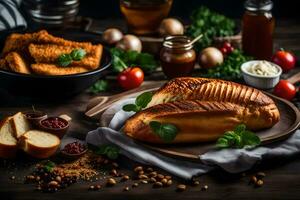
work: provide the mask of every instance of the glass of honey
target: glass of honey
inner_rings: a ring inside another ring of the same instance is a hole
[[[170,11],[173,1],[174,0],[120,0],[120,8],[126,20],[128,27],[129,31],[135,34],[140,35],[147,35],[156,33],[160,24],[163,19],[167,17]]]

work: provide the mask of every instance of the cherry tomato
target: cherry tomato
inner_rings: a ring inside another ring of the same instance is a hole
[[[229,54],[233,52],[234,51],[234,47],[229,47],[231,48],[227,48],[227,53]]]
[[[132,67],[128,68],[123,71],[118,75],[117,79],[119,83],[123,89],[128,90],[139,87],[142,83],[144,79],[144,74],[142,70],[138,67]]]
[[[223,45],[223,47],[227,49],[227,50],[231,48],[232,47],[230,43],[228,42],[224,42]]]
[[[227,53],[227,49],[224,47],[223,47],[219,49],[222,53],[224,55],[228,54]]]
[[[280,80],[278,84],[275,87],[273,92],[275,95],[288,100],[292,100],[296,94],[296,87],[291,83],[285,80]]]
[[[286,72],[294,68],[295,66],[296,60],[295,56],[291,53],[287,51],[281,50],[279,51],[277,51],[272,58],[272,62],[273,62],[281,67],[284,72]]]

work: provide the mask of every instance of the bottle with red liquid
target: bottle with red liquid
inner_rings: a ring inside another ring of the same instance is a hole
[[[247,0],[245,3],[245,12],[243,16],[242,23],[242,44],[244,53],[257,59],[270,60],[272,56],[273,52],[273,34],[275,26],[275,20],[272,15],[271,11],[273,7],[273,2],[270,0]]]

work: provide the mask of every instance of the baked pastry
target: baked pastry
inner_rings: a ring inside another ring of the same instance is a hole
[[[279,112],[273,100],[259,90],[235,83],[221,80],[198,78],[176,78],[167,83],[154,94],[151,101],[146,109],[136,114],[126,121],[124,128],[124,133],[138,140],[155,143],[163,143],[163,141],[153,132],[149,126],[150,121],[157,121],[163,123],[170,123],[176,126],[179,131],[173,143],[201,142],[217,140],[225,131],[231,130],[237,125],[243,123],[251,130],[256,130],[273,127],[279,120]]]
[[[11,158],[15,156],[18,148],[17,144],[17,140],[14,136],[14,134],[12,124],[12,118],[10,117],[7,118],[1,121],[0,126],[0,157],[3,158]]]
[[[20,137],[19,144],[20,142],[20,148],[30,155],[37,158],[47,158],[53,155],[56,151],[60,144],[60,139],[56,136],[52,134],[45,132],[37,130],[31,130],[29,131],[28,131]]]

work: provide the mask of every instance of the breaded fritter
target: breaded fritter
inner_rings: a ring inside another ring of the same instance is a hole
[[[81,67],[60,67],[52,64],[48,64],[40,63],[38,64],[32,64],[31,67],[32,71],[37,74],[44,75],[66,75],[82,73],[89,71],[85,68]]]
[[[8,65],[5,59],[0,59],[0,69],[3,70],[9,70]]]
[[[31,73],[29,68],[28,67],[26,62],[19,53],[15,52],[10,52],[5,58],[5,59],[8,64],[8,66],[12,71],[20,73],[29,74]]]
[[[68,54],[72,52],[76,48],[68,46],[63,46],[52,44],[47,44],[43,45],[37,44],[30,44],[29,47],[29,52],[31,56],[32,57],[33,57],[36,63],[41,63],[56,64],[58,59],[60,55],[64,54]],[[99,67],[99,65],[102,53],[102,49],[103,49],[102,45],[94,45],[87,49],[82,48],[86,51],[86,55],[83,59],[79,61],[75,61],[70,64],[70,66],[77,66],[84,67],[88,69],[95,69]]]

